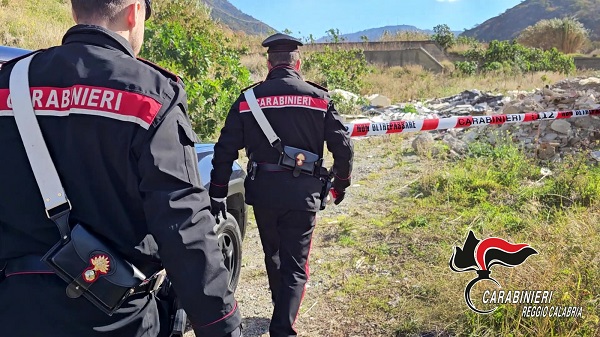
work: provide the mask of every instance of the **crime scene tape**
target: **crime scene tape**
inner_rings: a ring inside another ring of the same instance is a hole
[[[402,120],[386,122],[352,123],[345,125],[347,131],[351,137],[359,137],[381,135],[408,132],[414,132],[440,130],[456,128],[464,128],[476,126],[497,125],[517,123],[523,123],[548,120],[564,119],[600,115],[600,109],[593,109],[591,110],[577,110],[545,112],[533,112],[521,114],[503,114],[484,116],[457,116],[435,119],[413,120]]]

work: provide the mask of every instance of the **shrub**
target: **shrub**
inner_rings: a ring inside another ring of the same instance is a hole
[[[527,27],[518,38],[519,43],[531,47],[539,48],[544,50],[548,50],[555,48],[564,53],[574,53],[581,49],[589,40],[589,32],[580,22],[573,18],[556,18],[548,20],[542,20],[532,26]]]
[[[513,41],[499,41],[495,40],[490,43],[488,48],[484,49],[480,46],[475,46],[465,53],[466,62],[457,62],[456,67],[461,74],[471,75],[478,69],[483,72],[503,70],[509,72],[520,72],[553,71],[568,74],[574,71],[575,67],[573,58],[560,52],[555,48],[545,51],[540,49],[527,47]]]
[[[349,115],[355,115],[361,113],[361,108],[369,104],[368,100],[361,96],[356,97],[358,98],[353,98],[345,99],[342,95],[338,94],[332,94],[331,97],[332,100],[335,104],[336,109],[339,113]]]
[[[240,62],[240,50],[234,45],[221,26],[210,19],[208,8],[199,5],[193,0],[173,0],[166,2],[160,2],[156,4],[154,19],[147,24],[146,39],[142,56],[178,74],[184,81],[188,98],[188,112],[194,129],[203,140],[211,139],[218,131],[222,125],[230,107],[237,98],[241,89],[250,83],[249,72]]]
[[[316,81],[331,89],[341,89],[357,93],[362,89],[364,76],[371,71],[366,60],[363,50],[355,48],[348,49],[326,46],[322,52],[312,52],[305,57],[303,65],[305,71],[315,73]],[[338,31],[332,29],[328,32],[333,42],[338,44],[341,40]]]
[[[469,75],[467,76],[474,75],[477,71],[477,63],[473,61],[467,61],[461,62],[463,61],[459,61],[455,63],[455,70],[459,72],[462,75]]]

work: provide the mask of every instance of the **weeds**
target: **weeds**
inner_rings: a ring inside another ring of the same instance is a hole
[[[597,224],[600,219],[600,167],[589,164],[585,152],[547,168],[554,174],[542,175],[540,163],[528,157],[524,150],[512,144],[509,136],[500,138],[494,147],[480,142],[471,145],[468,157],[458,162],[443,162],[422,157],[423,165],[405,194],[396,192],[408,177],[399,173],[404,167],[390,167],[367,176],[359,183],[363,186],[375,185],[385,177],[386,189],[378,189],[378,197],[351,208],[351,217],[344,218],[337,226],[342,229],[342,241],[352,239],[352,245],[343,245],[348,250],[347,263],[337,264],[338,273],[343,270],[344,280],[335,296],[348,299],[344,313],[356,320],[356,324],[378,324],[377,336],[417,336],[428,332],[432,335],[483,336],[597,336],[600,332],[600,309],[596,290],[600,287],[600,271],[597,267],[600,256],[600,234]],[[468,230],[474,230],[479,237],[501,236],[511,242],[527,242],[540,253],[517,268],[497,268],[493,273],[504,289],[547,289],[555,292],[552,306],[583,306],[583,318],[523,318],[521,305],[503,304],[491,315],[476,315],[465,306],[462,292],[470,277],[451,272],[447,264],[454,246],[461,245]],[[380,146],[386,149],[391,145],[388,139],[357,143],[357,153]],[[374,200],[385,200],[382,213],[360,211],[380,203]],[[568,204],[558,200],[569,198]],[[550,194],[561,196],[552,198]]]

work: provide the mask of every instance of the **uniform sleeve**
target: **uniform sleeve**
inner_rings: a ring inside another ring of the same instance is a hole
[[[197,139],[188,119],[180,105],[171,110],[158,127],[150,140],[141,151],[138,165],[140,177],[139,189],[143,197],[148,228],[158,244],[160,258],[184,308],[193,324],[197,335],[218,336],[232,330],[240,324],[240,318],[232,292],[228,290],[228,273],[224,266],[215,231],[215,221],[209,210],[210,204],[207,191],[201,186],[197,163],[197,157],[193,145]]]
[[[334,158],[333,171],[335,175],[334,186],[337,190],[343,190],[349,186],[351,182],[351,177],[353,157],[353,145],[352,141],[347,133],[345,128],[338,113],[335,109],[333,102],[330,102],[325,117],[325,139],[328,150],[332,153]]]
[[[213,169],[211,172],[211,181],[209,191],[210,196],[216,198],[223,198],[227,196],[228,192],[228,184],[230,176],[232,172],[232,164],[238,157],[238,151],[244,147],[244,142],[243,127],[239,111],[239,107],[240,97],[233,105],[229,112],[220,136],[218,141],[215,146],[212,163]]]

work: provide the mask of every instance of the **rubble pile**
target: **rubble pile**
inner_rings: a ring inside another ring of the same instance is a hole
[[[353,118],[361,121],[382,122],[398,120],[413,120],[472,115],[476,116],[500,114],[520,114],[530,112],[542,112],[595,109],[600,108],[600,78],[587,78],[567,79],[545,88],[532,91],[512,91],[503,96],[476,90],[469,90],[454,96],[428,100],[424,102],[404,103],[386,106],[372,103],[362,109],[363,114],[359,116],[345,116],[351,123]],[[454,153],[461,154],[467,151],[467,144],[477,140],[483,140],[494,144],[500,134],[509,135],[513,141],[521,144],[534,155],[543,160],[559,160],[565,154],[578,152],[582,149],[600,150],[597,146],[600,140],[600,117],[596,116],[524,123],[471,127],[463,129],[451,129],[418,134],[415,142],[421,144],[440,139],[449,146]],[[592,152],[592,156],[600,162],[600,151]],[[386,102],[380,95],[376,95],[376,102]],[[422,146],[413,144],[415,148]]]

